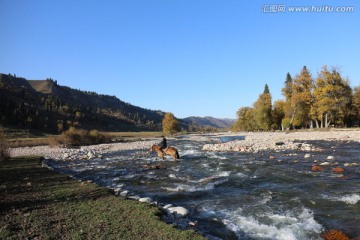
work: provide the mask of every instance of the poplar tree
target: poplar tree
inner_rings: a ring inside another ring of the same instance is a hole
[[[260,94],[258,99],[254,104],[255,117],[255,121],[259,130],[269,130],[271,129],[272,119],[272,112],[271,95],[267,84],[266,83],[263,94]]]
[[[356,125],[359,125],[360,121],[360,86],[358,86],[354,88],[352,96],[352,108],[353,112],[352,113],[354,117],[353,123],[354,121]]]
[[[252,131],[257,129],[256,122],[255,124],[254,117],[254,109],[250,107],[242,107],[237,111],[237,115],[238,119],[237,120],[234,124],[232,128],[233,131]]]
[[[171,134],[171,135],[175,133],[180,131],[180,125],[178,121],[175,117],[174,114],[167,112],[169,113],[165,113],[165,115],[162,121],[162,127],[164,134]]]
[[[312,92],[314,89],[314,83],[312,77],[305,65],[300,73],[300,74],[296,77],[291,85],[291,90],[290,109],[292,114],[290,121],[290,125],[306,127],[310,122],[311,118],[310,117],[310,112],[312,101]]]
[[[347,80],[344,80],[336,69],[329,70],[326,65],[324,66],[318,76],[316,83],[316,88],[314,91],[314,104],[311,112],[318,122],[319,119],[321,126],[327,128],[331,123],[344,126],[350,114],[352,91]]]
[[[285,108],[286,102],[283,100],[278,100],[274,102],[274,104],[272,114],[273,129],[279,129],[284,130],[283,122],[282,122],[285,116]]]

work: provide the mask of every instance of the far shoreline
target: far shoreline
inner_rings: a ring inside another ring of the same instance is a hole
[[[309,141],[314,140],[337,141],[353,141],[360,142],[360,129],[341,129],[317,130],[312,130],[261,132],[228,132],[206,133],[193,133],[168,137],[169,145],[176,145],[177,139],[185,138],[189,140],[204,142],[204,151],[228,151],[251,152],[256,152],[264,150],[274,150],[284,148],[293,149],[295,141]],[[157,144],[160,140],[158,137],[148,137],[139,138],[134,141],[127,141],[114,143],[83,146],[79,148],[68,148],[59,146],[55,147],[51,147],[46,145],[30,147],[22,147],[10,148],[10,157],[35,156],[40,156],[46,159],[61,160],[89,159],[94,158],[102,158],[103,154],[124,150],[139,150],[148,151],[153,144]],[[220,136],[244,137],[244,139],[225,142],[220,142]]]

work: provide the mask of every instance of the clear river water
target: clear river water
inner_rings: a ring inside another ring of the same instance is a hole
[[[174,162],[170,157],[163,161],[156,158],[155,153],[149,155],[143,150],[118,151],[103,155],[102,159],[63,161],[47,160],[47,164],[57,171],[70,174],[79,179],[90,180],[106,188],[128,190],[133,194],[143,197],[150,197],[162,204],[171,204],[189,209],[191,221],[197,222],[196,229],[205,235],[221,239],[321,239],[321,232],[330,229],[340,229],[352,238],[360,237],[360,166],[344,167],[345,171],[341,174],[334,174],[331,170],[334,166],[326,166],[324,171],[318,172],[310,171],[314,161],[325,162],[329,155],[336,157],[331,163],[337,162],[342,168],[345,163],[360,163],[360,142],[346,142],[306,141],[325,150],[320,152],[311,152],[311,158],[303,158],[307,152],[290,150],[268,153],[213,152],[200,150],[206,142],[191,141],[185,137],[174,140],[170,140],[169,144],[178,148],[181,157],[180,161]],[[144,164],[161,164],[164,169],[143,169]],[[221,141],[233,140],[224,136]]]

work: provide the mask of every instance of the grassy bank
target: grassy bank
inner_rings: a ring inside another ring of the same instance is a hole
[[[193,231],[180,231],[165,223],[160,220],[160,212],[156,207],[129,200],[122,199],[113,195],[107,190],[90,183],[76,181],[68,176],[54,172],[41,166],[41,158],[35,157],[31,158],[17,158],[0,162],[0,239],[122,239],[204,239]]]
[[[6,134],[6,141],[9,147],[24,147],[28,146],[29,147],[43,145],[49,145],[53,146],[61,142],[61,135],[34,134],[30,132],[22,131],[18,131],[10,129],[3,129]],[[161,132],[103,132],[111,138],[113,142],[134,141],[140,140],[146,138],[160,138],[163,133]]]

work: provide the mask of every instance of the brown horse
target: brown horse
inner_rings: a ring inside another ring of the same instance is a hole
[[[179,154],[176,148],[173,147],[169,147],[165,149],[162,150],[164,151],[161,151],[159,146],[155,145],[153,145],[150,150],[150,152],[155,151],[157,152],[158,156],[164,160],[164,156],[167,155],[171,155],[174,159],[175,161],[180,158]]]

